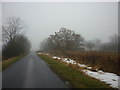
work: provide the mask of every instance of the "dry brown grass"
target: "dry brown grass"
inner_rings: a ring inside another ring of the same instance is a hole
[[[68,51],[63,53],[57,52],[59,53],[55,52],[56,56],[57,54],[60,55],[71,58],[72,59],[73,59],[82,64],[85,64],[94,68],[94,69],[98,69],[108,72],[112,72],[117,74],[120,75],[120,69],[119,71],[120,65],[120,60],[119,62],[120,56],[120,54],[109,52],[105,52],[91,51],[80,52],[78,51]]]
[[[113,90],[110,86],[105,84],[104,82],[100,82],[99,80],[92,78],[87,75],[86,75],[82,72],[80,70],[78,66],[76,65],[68,64],[64,62],[63,62],[60,60],[56,60],[52,58],[52,57],[45,54],[40,54],[39,56],[48,63],[50,68],[64,81],[67,82],[65,81],[69,82],[70,89],[71,88],[92,88],[90,89],[94,88],[93,89],[95,88],[95,90],[97,89],[97,90],[101,88],[109,89]]]

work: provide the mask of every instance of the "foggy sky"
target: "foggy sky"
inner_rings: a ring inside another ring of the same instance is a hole
[[[32,48],[35,50],[39,48],[40,46],[40,42],[46,38],[51,34],[54,34],[55,31],[60,31],[58,30],[62,27],[65,27],[73,30],[77,33],[82,35],[85,39],[86,40],[92,40],[98,38],[105,42],[109,40],[109,37],[116,33],[117,35],[118,31],[118,6],[117,2],[102,2],[104,3],[96,2],[84,2],[86,3],[80,2],[75,3],[71,2],[56,2],[58,3],[52,2],[41,2],[37,3],[33,2],[17,2],[15,3],[9,2],[5,3],[6,2],[2,3],[2,18],[3,24],[2,22],[3,26],[5,22],[7,17],[13,16],[17,17],[21,17],[21,19],[25,20],[28,26],[28,28],[26,32],[26,34],[31,42],[32,44]]]
[[[0,27],[0,54],[1,56],[2,44],[2,32],[1,34],[2,30]],[[1,12],[0,17],[0,26],[2,26],[2,3],[0,1],[0,14]],[[1,62],[1,58],[0,60]]]

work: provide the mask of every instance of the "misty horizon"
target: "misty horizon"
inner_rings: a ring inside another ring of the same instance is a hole
[[[32,49],[34,50],[38,50],[40,47],[40,43],[45,39],[49,37],[49,35],[53,34],[58,31],[63,27],[70,29],[81,35],[82,35],[85,40],[93,40],[99,38],[102,42],[106,42],[109,41],[109,37],[115,34],[118,34],[118,6],[117,2],[108,2],[100,3],[96,2],[84,3],[81,2],[77,3],[70,2],[64,3],[66,2],[60,3],[53,3],[55,2],[49,3],[42,3],[44,2],[36,3],[31,2],[21,3],[14,3],[10,2],[6,3],[4,2],[2,5],[2,15],[3,13],[2,20],[2,24],[4,25],[6,21],[7,18],[12,16],[17,17],[19,17],[25,21],[28,27],[26,32],[26,36],[28,37],[32,44]]]

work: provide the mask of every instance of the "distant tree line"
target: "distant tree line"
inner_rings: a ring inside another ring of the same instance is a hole
[[[26,52],[30,52],[29,51],[31,47],[30,41],[28,39],[24,34],[24,30],[26,25],[25,26],[25,22],[18,17],[9,17],[7,20],[6,25],[2,26],[2,43],[3,41],[2,46],[2,55],[3,59],[9,58],[15,56],[19,55]]]
[[[102,43],[100,39],[93,40],[89,41],[86,41],[86,46],[87,50],[88,50],[92,51],[90,50],[101,51],[114,52],[119,52],[120,48],[119,49],[120,45],[120,37],[116,34],[114,34],[114,35],[110,37],[108,42],[106,42]]]
[[[115,35],[111,36],[109,42],[103,43],[100,48],[101,48],[102,51],[106,50],[104,51],[110,51],[119,52],[120,48],[119,49],[120,45],[120,38],[117,34],[113,34]]]
[[[61,52],[68,51],[87,51],[85,50],[90,51],[104,51],[117,52],[119,48],[118,49],[119,42],[118,35],[116,35],[116,34],[110,37],[110,41],[105,43],[101,43],[101,40],[99,39],[97,39],[89,41],[85,40],[80,34],[77,34],[72,30],[66,28],[62,28],[57,32],[56,32],[52,35],[50,35],[47,39],[43,40],[40,46],[41,50],[44,51],[63,51]]]

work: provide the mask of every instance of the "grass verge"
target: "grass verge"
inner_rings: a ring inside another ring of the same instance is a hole
[[[17,56],[7,59],[9,60],[2,61],[2,65],[0,62],[0,67],[3,67],[1,68],[3,69],[0,68],[0,70],[4,71],[4,70],[17,61],[23,58],[26,54],[22,54],[22,55]]]
[[[75,60],[79,63],[84,64],[88,66],[92,67],[96,69],[103,70],[105,72],[109,72],[114,73],[118,75],[120,75],[120,68],[119,70],[120,66],[120,60],[119,62],[120,58],[120,54],[119,53],[111,52],[94,51],[82,51],[84,52],[78,51],[67,51],[63,52],[57,51],[52,51],[49,53],[51,53],[56,56],[62,56],[70,58]]]
[[[49,56],[48,56],[44,54],[40,54],[39,57],[46,61],[49,65],[50,67],[62,80],[67,81],[70,83],[71,88],[109,88],[113,89],[108,85],[107,86],[104,82],[100,82],[100,81],[90,77],[79,71],[77,71],[79,70],[75,68],[77,67],[72,67],[69,65],[64,64],[64,63],[59,60],[55,60]]]

